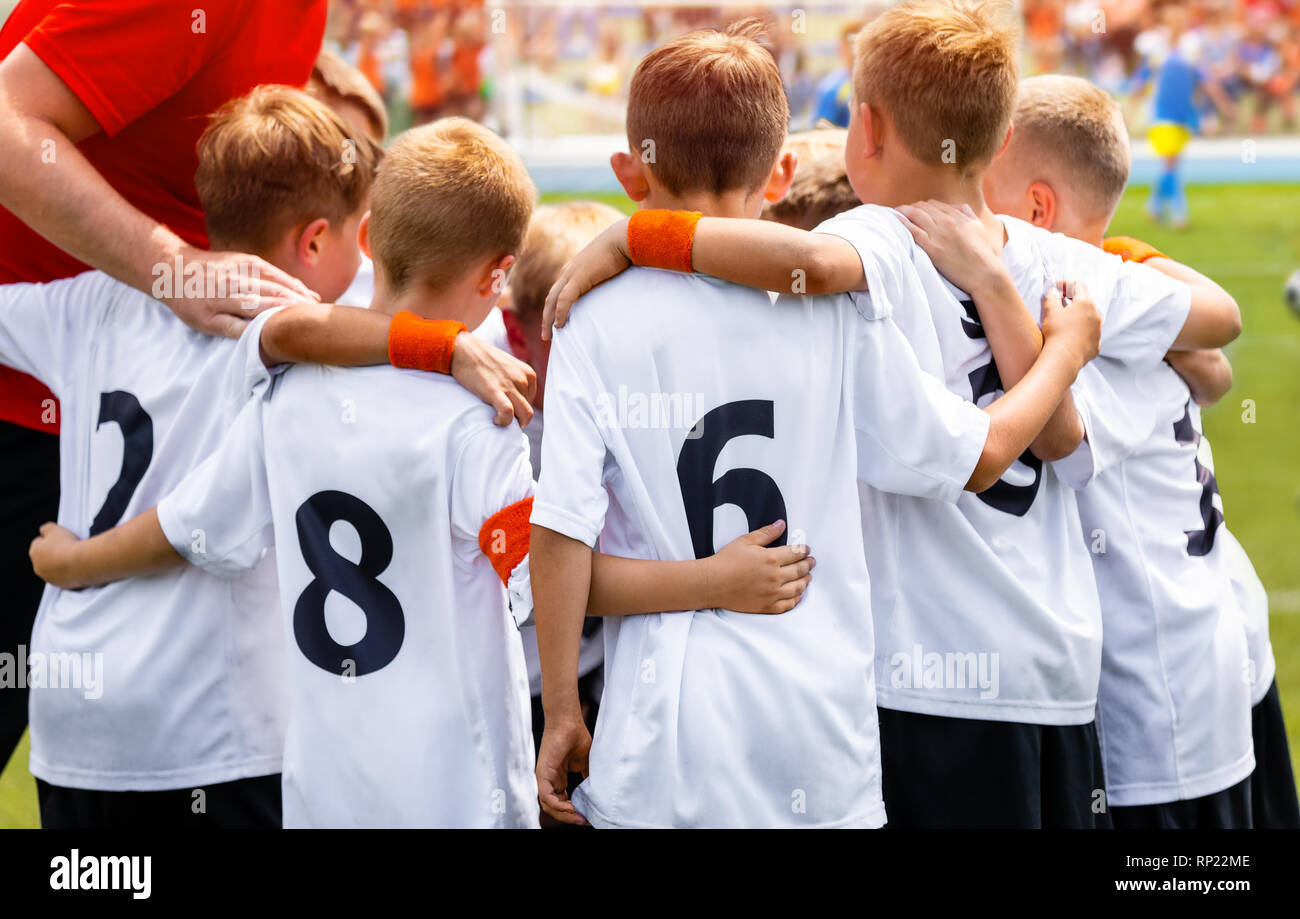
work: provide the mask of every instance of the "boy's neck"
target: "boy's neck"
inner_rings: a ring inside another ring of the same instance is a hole
[[[699,193],[689,193],[681,195],[673,195],[662,189],[654,189],[637,205],[643,209],[663,209],[697,211],[708,217],[731,218],[755,218],[761,209],[762,188],[754,191],[735,190],[719,194]]]
[[[425,319],[464,321],[463,317],[466,312],[461,293],[455,286],[439,292],[434,292],[419,284],[413,284],[400,291],[394,291],[376,270],[374,291],[369,309],[391,315],[406,311]]]
[[[953,166],[930,167],[914,161],[911,169],[906,170],[888,183],[889,191],[886,200],[867,202],[892,207],[928,200],[935,200],[955,206],[968,205],[984,226],[989,238],[1003,245],[1006,240],[1005,228],[986,203],[982,189],[982,172],[963,176]]]

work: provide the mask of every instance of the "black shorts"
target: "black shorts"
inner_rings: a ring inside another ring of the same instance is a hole
[[[1252,800],[1251,779],[1248,777],[1235,785],[1215,793],[1195,798],[1157,804],[1113,807],[1111,813],[1114,826],[1118,829],[1248,829],[1252,827]]]
[[[1255,828],[1300,828],[1300,809],[1277,685],[1275,679],[1265,696],[1252,710],[1252,728],[1256,766],[1251,778],[1253,819]]]
[[[879,708],[883,795],[889,828],[1098,828],[1111,826],[1105,802],[1101,757],[1095,725],[1055,726],[955,718],[902,712]]]
[[[274,774],[191,788],[157,791],[101,791],[63,787],[36,780],[42,828],[49,829],[279,829],[282,825],[281,798],[281,775]]]
[[[0,422],[0,508],[0,578],[5,594],[0,610],[0,652],[18,658],[18,646],[29,646],[34,621],[44,584],[33,572],[27,549],[42,524],[57,519],[59,487],[59,442],[57,436],[4,422]],[[0,771],[5,766],[26,729],[28,718],[28,690],[24,687],[0,687]]]

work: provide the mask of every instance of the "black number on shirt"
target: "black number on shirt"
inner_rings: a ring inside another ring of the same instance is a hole
[[[1017,460],[1033,473],[1032,483],[1017,486],[1001,478],[989,488],[977,494],[977,498],[992,507],[1005,513],[1022,516],[1028,512],[1035,499],[1041,484],[1043,465],[1042,461],[1027,449]],[[991,357],[989,363],[970,372],[968,376],[972,391],[972,400],[976,405],[986,396],[1000,393],[1003,388],[1001,378],[995,362]],[[986,339],[974,302],[970,300],[962,300],[966,315],[962,320],[962,328],[967,337],[974,339]]]
[[[1213,500],[1219,493],[1216,478],[1212,471],[1200,463],[1199,457],[1194,457],[1194,466],[1198,482],[1203,486],[1199,504],[1200,514],[1204,525],[1202,529],[1185,531],[1188,555],[1197,557],[1209,554],[1213,549],[1218,528],[1224,521],[1223,513]],[[1179,444],[1199,446],[1201,435],[1192,424],[1189,401],[1183,417],[1173,425],[1176,440]]]
[[[775,481],[765,473],[751,468],[731,469],[715,480],[713,476],[718,457],[727,442],[738,436],[753,435],[774,438],[774,403],[769,400],[742,400],[721,405],[705,414],[696,424],[692,433],[699,435],[685,441],[678,459],[677,473],[693,547],[697,559],[714,555],[713,518],[715,508],[727,504],[738,506],[745,514],[750,531],[786,517],[785,501]],[[786,545],[787,529],[772,545]]]
[[[91,537],[106,531],[119,523],[135,491],[146,472],[152,457],[153,445],[152,420],[133,394],[123,391],[101,393],[99,414],[96,429],[111,421],[119,426],[123,439],[123,458],[118,478],[110,489],[102,506],[94,518],[90,530]]]
[[[315,577],[298,597],[293,616],[293,632],[299,647],[310,662],[331,673],[361,676],[382,669],[395,658],[404,640],[405,624],[401,604],[389,588],[376,579],[392,561],[393,545],[390,531],[376,512],[362,500],[340,491],[321,491],[302,503],[296,514],[297,533],[304,560]],[[357,643],[345,647],[332,639],[325,622],[325,600],[331,592],[339,592],[358,606],[366,616],[366,632]],[[361,559],[356,563],[339,555],[329,543],[330,527],[340,520],[354,526],[361,543]]]

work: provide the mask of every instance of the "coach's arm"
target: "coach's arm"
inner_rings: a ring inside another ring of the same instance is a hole
[[[223,297],[163,300],[180,318],[193,327],[209,333],[237,337],[247,319],[268,306],[313,296],[302,283],[256,256],[230,252],[209,252],[189,245],[169,229],[135,208],[107,182],[75,146],[102,128],[68,86],[26,45],[20,43],[0,64],[0,203],[36,232],[74,257],[148,294],[152,288],[155,265],[172,263],[178,254],[186,264],[202,264],[209,275],[243,280]]]

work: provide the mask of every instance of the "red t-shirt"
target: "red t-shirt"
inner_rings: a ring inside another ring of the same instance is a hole
[[[7,56],[20,41],[26,43],[82,102],[104,130],[83,141],[78,148],[113,187],[142,212],[164,224],[192,245],[206,247],[206,235],[193,178],[197,165],[196,144],[211,111],[265,82],[305,86],[323,41],[328,0],[209,0],[199,7],[160,0],[22,0],[0,30],[0,57]],[[0,207],[0,283],[53,280],[83,272],[88,267],[45,240]],[[6,367],[0,367],[0,419],[57,434],[57,413],[42,410],[53,397],[37,380]]]

